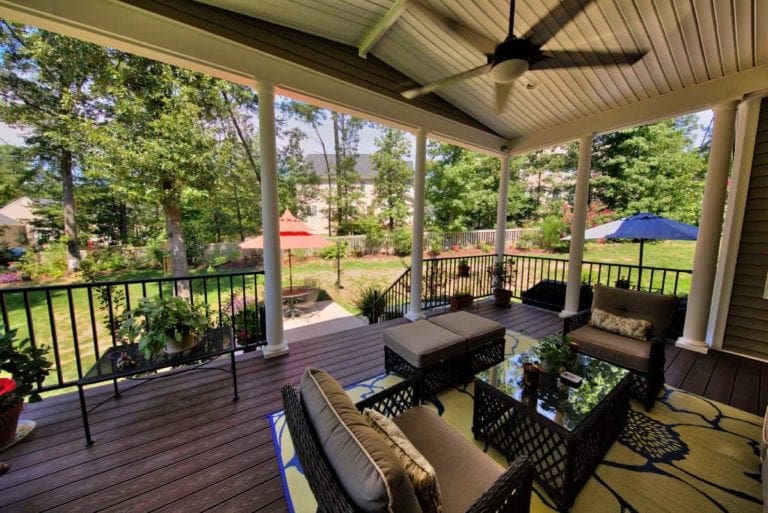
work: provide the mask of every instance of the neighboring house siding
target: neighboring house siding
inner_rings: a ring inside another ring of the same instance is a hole
[[[768,271],[768,99],[763,99],[761,109],[747,201],[729,311],[724,338],[724,348],[742,352],[760,357],[768,357],[768,300],[762,297]]]

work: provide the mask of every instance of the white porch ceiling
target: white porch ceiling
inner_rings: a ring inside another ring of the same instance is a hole
[[[496,114],[494,84],[484,75],[413,100],[403,99],[398,92],[483,65],[485,56],[445,25],[445,18],[454,19],[499,42],[506,36],[509,0],[411,0],[363,60],[357,53],[358,46],[398,0],[36,0],[0,0],[1,16],[245,83],[270,80],[285,94],[410,129],[421,126],[439,138],[496,153],[505,142],[515,154],[568,141],[590,133],[598,133],[707,108],[768,88],[768,0],[516,0],[515,34],[521,36],[536,26],[536,43],[546,42],[544,50],[649,52],[633,66],[528,71],[516,84],[504,114]]]
[[[758,21],[768,16],[768,0],[516,0],[515,34],[523,35],[543,19],[537,42],[547,40],[544,50],[567,50],[649,52],[638,64],[625,66],[529,71],[516,84],[504,114],[497,115],[494,104],[494,84],[486,75],[441,89],[436,94],[501,135],[514,140],[578,122],[631,105],[645,106],[648,100],[768,64],[768,23]],[[395,23],[369,53],[422,85],[483,64],[486,58],[469,43],[445,26],[440,16],[453,18],[498,42],[506,36],[509,2],[496,0],[411,0]],[[383,16],[395,0],[201,0],[202,2],[355,47]],[[530,91],[524,86],[529,82],[536,86]]]

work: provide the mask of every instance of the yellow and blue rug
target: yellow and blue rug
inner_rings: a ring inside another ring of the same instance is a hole
[[[640,403],[632,401],[627,425],[576,499],[571,511],[589,513],[612,512],[682,513],[729,512],[747,513],[762,511],[759,450],[761,419],[754,415],[667,386],[651,412],[646,412]],[[313,513],[317,506],[293,449],[282,411],[270,415],[277,455],[281,470],[287,503],[292,513]],[[473,390],[471,384],[466,390],[450,389],[438,395],[443,418],[466,437],[474,441],[471,431]],[[355,402],[394,384],[401,378],[384,375],[362,382],[346,389]],[[526,351],[536,340],[509,331],[507,338],[507,354]],[[530,511],[538,513],[556,511],[553,502],[535,485]],[[506,464],[504,457],[490,449],[489,453],[501,463]]]

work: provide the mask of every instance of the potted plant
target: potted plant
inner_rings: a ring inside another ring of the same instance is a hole
[[[22,409],[24,397],[28,397],[28,402],[36,402],[42,399],[35,389],[37,383],[42,382],[49,372],[50,364],[44,357],[48,350],[46,347],[34,347],[28,339],[15,343],[16,330],[10,330],[0,336],[0,372],[11,375],[0,379],[0,448],[13,441],[16,434],[19,416]]]
[[[142,298],[137,307],[126,311],[121,315],[120,336],[132,343],[138,341],[140,349],[148,359],[164,351],[171,354],[191,349],[197,342],[202,334],[211,326],[209,309],[207,304],[201,304],[193,305],[178,296],[166,297]]]
[[[459,260],[458,265],[458,276],[461,277],[468,277],[470,273],[470,267],[467,258],[463,258]]]
[[[532,349],[532,353],[538,357],[542,371],[549,374],[558,373],[565,367],[567,363],[573,359],[575,352],[571,345],[564,341],[560,335],[548,335],[539,340],[538,344]]]
[[[615,287],[618,288],[625,289],[629,289],[631,284],[629,279],[622,276],[622,277],[616,280],[615,283]]]
[[[238,310],[235,313],[231,318],[231,326],[233,330],[236,342],[240,345],[245,345],[258,342],[265,339],[264,329],[262,328],[264,320],[264,306],[253,303],[248,303]]]
[[[471,293],[463,290],[459,290],[454,292],[450,299],[450,311],[467,310],[471,308],[474,299]]]
[[[512,291],[505,287],[510,284],[513,274],[513,262],[507,261],[505,262],[498,262],[487,270],[492,278],[493,288],[493,292],[495,300],[495,306],[509,308],[511,301]]]
[[[368,320],[369,324],[375,324],[383,314],[385,305],[383,301],[381,301],[382,293],[380,289],[373,287],[366,287],[355,300],[355,305]]]

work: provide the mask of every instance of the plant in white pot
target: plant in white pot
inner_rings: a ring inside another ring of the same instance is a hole
[[[51,364],[45,357],[48,349],[42,346],[38,347],[33,346],[29,340],[15,341],[17,330],[11,330],[0,335],[0,448],[13,441],[16,434],[19,416],[23,407],[23,401],[26,396],[29,402],[36,402],[42,399],[36,389],[36,385],[42,382],[48,374]]]
[[[137,342],[145,357],[149,359],[163,352],[173,354],[191,349],[211,325],[209,308],[207,304],[192,304],[179,297],[142,298],[136,307],[122,313],[119,334],[128,342]]]

